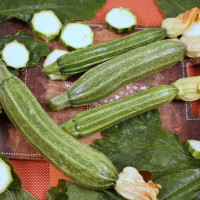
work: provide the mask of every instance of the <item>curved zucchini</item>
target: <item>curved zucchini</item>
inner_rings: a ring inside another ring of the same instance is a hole
[[[184,54],[184,45],[180,42],[169,40],[163,40],[132,50],[113,59],[103,63],[93,68],[84,74],[70,87],[68,91],[61,94],[55,97],[48,102],[49,107],[53,110],[59,110],[66,107],[76,107],[85,105],[97,102],[107,97],[122,87],[130,83],[141,79],[151,75],[164,69],[168,68],[172,66],[182,59]]]
[[[120,122],[139,114],[156,108],[172,101],[178,93],[177,87],[166,85],[161,85],[149,89],[145,91],[138,93],[116,101],[91,109],[82,112],[77,114],[68,121],[61,124],[61,128],[67,132],[75,137],[84,137],[99,131],[102,131],[106,129],[119,123]]]
[[[123,53],[127,52],[132,49],[149,44],[158,40],[163,40],[166,36],[166,29],[162,28],[153,28],[149,29],[146,29],[129,35],[116,40],[101,44],[93,45],[70,53],[60,58],[55,62],[48,66],[42,71],[48,74],[61,74],[72,75],[89,70],[89,69],[98,64],[111,59]]]
[[[43,109],[31,92],[22,81],[10,73],[2,62],[0,64],[0,101],[5,111],[9,118],[25,139],[51,164],[65,175],[78,184],[91,189],[102,189],[112,187],[117,178],[117,172],[111,161],[102,153],[82,143],[81,143],[65,132],[56,124],[53,121]]]

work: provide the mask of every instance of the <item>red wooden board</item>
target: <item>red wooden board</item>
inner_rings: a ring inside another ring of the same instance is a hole
[[[181,62],[171,68],[139,81],[128,85],[118,91],[110,97],[100,102],[88,106],[77,108],[69,108],[56,112],[49,111],[45,104],[51,98],[67,90],[69,87],[78,77],[73,77],[66,81],[52,81],[40,70],[44,59],[42,59],[39,66],[24,70],[20,73],[20,77],[26,84],[37,98],[43,107],[54,121],[59,124],[70,118],[77,113],[96,106],[121,98],[160,84],[170,84],[174,82],[179,78],[188,76],[188,67],[194,64],[200,65],[200,59],[188,59]],[[163,122],[163,129],[169,130],[178,134],[184,141],[189,138],[200,139],[200,125],[198,116],[193,116],[191,108],[191,103],[187,103],[180,101],[175,101],[174,101],[160,108],[159,108]],[[10,158],[27,159],[42,159],[42,157],[26,142],[7,117],[5,113],[0,115],[0,148],[4,154],[9,156]],[[89,23],[95,33],[94,44],[102,43],[125,36],[127,34],[118,34],[111,31],[102,24]],[[12,20],[0,24],[0,37],[10,34],[14,34],[20,30],[24,30],[27,32],[32,34],[30,28],[26,23]],[[103,137],[99,132],[86,138],[80,139],[80,141],[86,144],[91,144],[95,139]],[[59,42],[48,43],[51,51],[56,48],[65,49]],[[138,27],[137,31],[149,27]]]

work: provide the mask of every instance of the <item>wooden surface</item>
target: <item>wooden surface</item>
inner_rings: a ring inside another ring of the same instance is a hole
[[[77,113],[96,106],[121,98],[160,84],[170,84],[174,82],[179,78],[188,76],[188,68],[192,65],[200,65],[200,59],[188,59],[181,62],[171,68],[139,81],[128,85],[118,91],[110,97],[102,101],[92,105],[78,108],[69,108],[56,112],[50,112],[45,104],[49,99],[67,90],[79,76],[73,77],[66,81],[51,81],[41,70],[43,60],[42,58],[40,64],[36,67],[24,70],[20,73],[20,77],[26,84],[37,98],[43,107],[54,121],[59,124],[69,119]],[[175,101],[174,101],[160,108],[159,108],[162,120],[163,120],[163,129],[177,133],[184,141],[189,138],[196,139],[200,139],[200,125],[198,116],[193,116],[191,108],[191,104],[180,101]],[[43,159],[22,137],[12,124],[4,113],[0,115],[0,148],[4,154],[9,156],[10,158],[27,159]],[[102,24],[89,23],[95,33],[94,42],[95,44],[102,43],[122,37],[127,34],[117,34],[109,30]],[[24,30],[29,33],[31,33],[29,26],[25,23],[18,21],[8,21],[1,24],[0,25],[1,30],[0,35],[2,37],[9,34],[14,34],[20,30]],[[101,133],[97,133],[86,138],[80,139],[80,141],[86,144],[89,144],[102,137]],[[65,49],[59,42],[54,42],[49,44],[51,51],[56,48]],[[142,30],[145,27],[139,27],[138,30]]]

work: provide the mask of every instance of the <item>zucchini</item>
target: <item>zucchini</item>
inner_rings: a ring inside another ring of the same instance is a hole
[[[60,34],[60,29],[61,31],[62,24],[59,19],[54,13],[53,11],[49,10],[44,10],[46,11],[41,11],[39,12],[34,14],[31,20],[31,22],[30,24],[33,32],[39,37],[47,42],[48,42],[54,39]]]
[[[5,45],[1,52],[1,55],[3,60],[6,64],[6,65],[16,69],[27,67],[26,66],[29,60],[29,56],[30,52],[29,52],[24,44],[20,43],[16,40],[13,41],[6,44]]]
[[[0,158],[0,194],[4,192],[5,192],[8,187],[13,181],[13,179],[10,166],[7,164]]]
[[[84,48],[77,50],[58,59],[53,63],[42,70],[47,74],[61,74],[72,75],[86,71],[98,64],[111,59],[123,53],[127,52],[132,49],[152,43],[158,40],[163,40],[166,36],[166,29],[162,28],[153,28],[149,29],[146,29],[129,35],[116,40],[101,44],[94,45]]]
[[[54,62],[60,57],[66,54],[67,52],[68,54],[68,51],[59,49],[57,49],[53,50],[50,54],[49,53],[45,60],[43,64],[43,66],[44,68]],[[48,77],[52,80],[65,80],[70,76],[68,75],[60,75],[48,74]]]
[[[129,8],[120,7],[118,8],[114,8],[109,11],[106,15],[105,19],[105,23],[108,27],[109,29],[113,30],[118,33],[122,33],[129,32],[133,30],[137,27],[137,17],[133,14]]]
[[[188,140],[186,144],[186,147],[188,150],[192,155],[195,159],[200,159],[200,141],[194,140]]]
[[[119,123],[120,122],[139,114],[156,108],[169,102],[173,100],[179,91],[173,86],[165,85],[160,85],[162,86],[157,86],[144,91],[127,97],[98,107],[81,112],[76,115],[69,120],[60,125],[63,130],[75,137],[84,137],[97,132],[102,131],[106,129]]]
[[[151,75],[157,72],[172,66],[182,59],[184,55],[184,45],[179,42],[171,40],[163,40],[132,50],[113,59],[103,63],[91,69],[80,77],[67,91],[49,100],[48,104],[51,110],[58,110],[62,109],[66,107],[76,107],[85,105],[97,102],[107,97],[122,87],[130,83]]]
[[[11,121],[20,132],[25,139],[51,164],[65,175],[78,184],[91,189],[102,189],[112,187],[117,178],[117,173],[115,168],[111,161],[102,153],[80,142],[62,130],[48,115],[28,88],[20,79],[9,72],[4,64],[0,61],[0,101],[6,113]]]
[[[88,26],[90,25],[79,23],[68,23],[63,29],[61,33],[60,40],[63,45],[68,49],[70,50],[74,50],[86,47],[93,44],[93,41],[94,33],[90,27]]]

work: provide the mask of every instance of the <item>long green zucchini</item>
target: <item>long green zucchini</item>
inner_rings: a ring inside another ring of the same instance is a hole
[[[69,89],[69,90],[55,97],[48,102],[49,107],[53,110],[58,110],[62,109],[66,107],[76,107],[93,103],[103,99],[107,97],[122,87],[130,83],[151,75],[157,72],[172,66],[182,59],[184,55],[184,45],[179,42],[171,40],[163,40],[132,50],[128,52],[101,64],[91,69],[81,76]]]
[[[81,143],[65,132],[57,125],[52,120],[43,109],[34,96],[22,81],[10,73],[2,62],[0,62],[0,101],[6,113],[11,121],[29,143],[48,161],[65,175],[78,184],[91,189],[102,189],[112,187],[117,178],[117,173],[115,168],[109,159],[103,154]]]
[[[56,61],[50,65],[44,68],[43,71],[48,74],[62,74],[71,75],[86,71],[96,65],[103,62],[115,57],[132,49],[149,44],[158,40],[163,40],[166,36],[166,30],[162,28],[150,28],[152,29],[147,29],[137,32],[116,40],[101,44],[90,46],[70,53],[63,56]]]
[[[138,93],[116,101],[91,109],[81,112],[76,115],[69,120],[61,124],[61,128],[67,132],[75,137],[84,137],[99,131],[102,131],[123,121],[129,118],[144,112],[151,110],[168,103],[173,100],[178,93],[178,91],[176,87],[168,85],[161,85],[149,89],[145,91]]]

